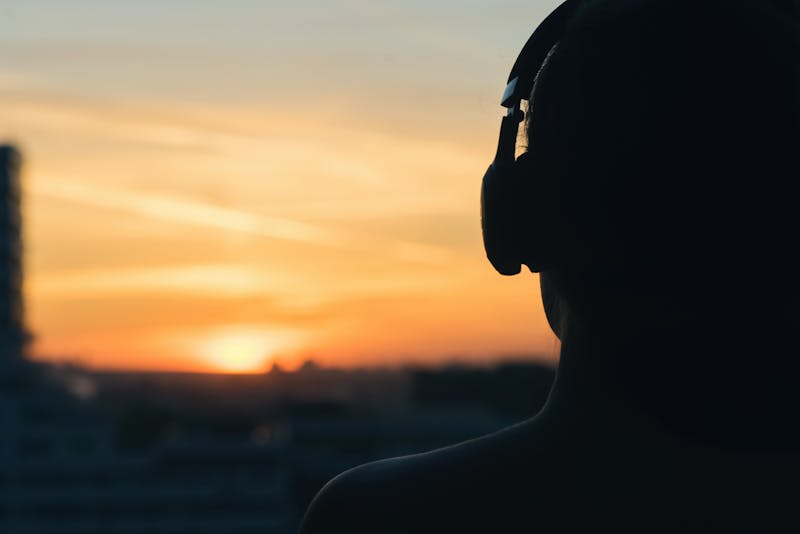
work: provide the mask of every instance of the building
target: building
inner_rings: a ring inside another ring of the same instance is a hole
[[[23,280],[23,257],[20,177],[21,158],[18,151],[11,145],[0,145],[0,364],[0,368],[18,363],[22,358],[27,337],[24,321],[24,304],[22,288]]]

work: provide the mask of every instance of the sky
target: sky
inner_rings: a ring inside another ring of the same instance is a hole
[[[27,322],[37,337],[32,352],[37,359],[64,360],[107,369],[254,372],[278,363],[290,369],[309,358],[334,366],[487,362],[524,355],[553,362],[558,347],[542,313],[535,274],[504,278],[494,272],[482,250],[479,217],[480,178],[493,155],[501,110],[498,102],[513,60],[532,31],[557,1],[321,0],[279,3],[269,0],[3,0],[0,7],[0,139],[18,144],[24,155]]]

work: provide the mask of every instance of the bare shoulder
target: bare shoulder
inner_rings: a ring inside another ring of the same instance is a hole
[[[396,458],[362,465],[340,474],[326,484],[314,498],[306,513],[301,530],[301,534],[313,534],[343,532],[374,532],[380,530],[375,528],[376,522],[384,520],[392,507],[391,491],[387,487],[392,477],[386,473],[387,464],[408,464],[408,458]]]
[[[345,472],[330,481],[318,494],[307,511],[301,534],[312,534],[343,532],[429,532],[452,531],[467,532],[496,530],[498,517],[510,521],[521,503],[515,501],[521,497],[530,498],[536,486],[531,484],[530,442],[526,447],[520,428],[512,427],[496,434],[422,454],[384,460],[363,465]]]

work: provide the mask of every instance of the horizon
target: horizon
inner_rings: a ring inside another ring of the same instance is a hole
[[[11,1],[3,6],[0,102],[7,111],[0,137],[19,146],[25,160],[23,172],[27,324],[36,337],[31,353],[35,360],[80,361],[91,367],[240,373],[261,371],[276,362],[289,369],[312,357],[324,365],[361,366],[369,364],[440,363],[457,356],[470,363],[490,362],[500,354],[534,354],[551,363],[557,361],[558,343],[544,319],[536,275],[502,278],[493,271],[482,250],[479,217],[480,179],[493,154],[504,81],[520,47],[556,2],[502,4],[393,2],[376,5],[354,0],[307,5],[266,5],[250,0],[120,4],[83,0],[71,3]]]
[[[313,360],[305,360],[294,366],[288,368],[274,361],[268,368],[243,371],[146,369],[104,368],[83,366],[78,362],[67,360],[46,360],[38,363],[54,366],[57,371],[60,367],[73,368],[94,375],[196,375],[253,377],[268,375],[276,372],[276,366],[279,373],[292,374],[303,373],[309,365],[322,372],[365,373],[398,373],[420,371],[445,372],[452,370],[467,370],[490,371],[508,367],[540,367],[555,371],[556,363],[540,356],[530,355],[515,357],[502,357],[480,361],[471,361],[455,359],[432,362],[400,362],[393,364],[386,364],[379,362],[366,363],[361,365],[322,365]]]
[[[325,371],[358,372],[400,372],[414,370],[425,370],[438,371],[456,369],[490,370],[511,366],[537,366],[556,370],[556,363],[545,356],[532,354],[515,356],[500,356],[483,360],[471,360],[454,358],[432,361],[399,360],[393,363],[386,363],[379,361],[371,361],[356,365],[344,364],[321,364],[312,358],[287,366],[273,360],[266,368],[239,371],[217,370],[195,370],[138,368],[100,367],[83,366],[80,362],[67,359],[53,359],[40,361],[45,365],[66,366],[73,366],[93,374],[190,374],[252,376],[270,374],[278,368],[279,372],[292,374],[303,371],[309,364],[319,370]]]

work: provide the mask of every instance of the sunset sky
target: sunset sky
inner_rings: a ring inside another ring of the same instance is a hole
[[[498,102],[510,67],[533,28],[558,3],[554,1],[339,0],[279,3],[271,0],[5,0],[0,6],[0,139],[16,143],[25,155],[24,189],[28,322],[38,338],[33,349],[37,358],[72,360],[101,368],[212,371],[260,371],[276,360],[290,369],[308,357],[330,365],[371,365],[485,360],[536,354],[552,362],[558,347],[543,318],[535,275],[504,278],[494,272],[482,252],[478,202],[481,177],[494,152],[501,113]]]

